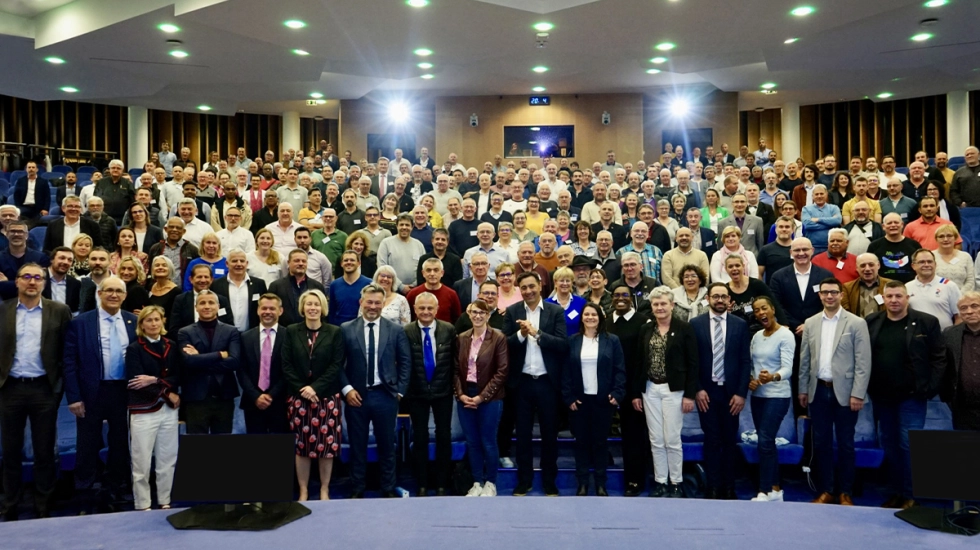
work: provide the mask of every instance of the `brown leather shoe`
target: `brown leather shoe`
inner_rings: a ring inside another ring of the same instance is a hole
[[[852,499],[850,495],[846,493],[841,493],[839,499],[839,504],[843,506],[854,506]]]
[[[912,499],[907,499],[901,502],[900,508],[903,510],[908,509],[914,506],[915,506],[915,501]]]
[[[881,508],[892,509],[899,509],[904,502],[903,498],[897,495],[893,495],[886,500],[881,506]]]
[[[820,494],[817,498],[812,501],[812,503],[823,504],[830,504],[835,503],[835,498],[829,493],[825,492]]]

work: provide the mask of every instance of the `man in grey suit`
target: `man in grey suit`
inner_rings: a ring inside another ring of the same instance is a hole
[[[858,413],[863,407],[871,374],[871,346],[868,327],[865,320],[844,310],[841,306],[842,283],[833,278],[822,280],[818,289],[824,311],[805,320],[801,346],[799,403],[805,409],[809,404],[809,414],[812,420],[814,457],[818,473],[818,488],[822,493],[812,502],[824,504],[834,502],[834,432],[838,446],[839,500],[840,505],[853,505],[851,495],[855,474],[854,436]],[[807,391],[803,392],[804,383]]]
[[[748,202],[746,196],[741,193],[736,193],[732,198],[732,214],[718,222],[718,234],[721,235],[724,229],[729,226],[737,226],[741,231],[741,244],[750,252],[756,256],[765,244],[767,236],[762,218],[747,213]]]
[[[381,317],[386,293],[379,285],[371,284],[361,289],[361,316],[341,326],[347,361],[344,369],[340,373],[341,390],[346,402],[345,412],[350,448],[350,475],[353,488],[351,498],[364,498],[369,424],[373,424],[381,472],[381,489],[385,498],[394,498],[398,496],[395,490],[395,424],[400,400],[408,390],[412,365],[411,348],[405,332],[401,326]]]
[[[0,374],[0,434],[3,453],[3,501],[0,512],[6,521],[17,520],[18,503],[22,493],[22,452],[27,421],[31,421],[35,481],[34,504],[37,517],[48,517],[51,498],[54,492],[57,472],[55,447],[57,414],[63,391],[64,375],[62,354],[66,329],[72,318],[69,308],[63,304],[42,298],[41,293],[44,286],[44,270],[37,264],[27,263],[18,270],[16,276],[17,298],[0,303]]]

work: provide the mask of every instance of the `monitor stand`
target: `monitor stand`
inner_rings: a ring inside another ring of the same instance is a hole
[[[173,527],[180,530],[193,529],[226,531],[230,530],[247,531],[272,530],[311,514],[311,510],[296,502],[277,502],[271,503],[223,504],[206,504],[194,506],[168,516],[167,520]]]
[[[954,501],[952,513],[944,508],[936,508],[917,506],[895,512],[895,516],[921,529],[972,536],[980,533],[980,513],[976,513],[976,508],[964,510],[963,501]]]

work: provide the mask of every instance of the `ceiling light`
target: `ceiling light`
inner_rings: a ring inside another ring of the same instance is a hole
[[[876,97],[880,99],[886,99],[890,98],[894,95],[893,94],[889,92],[884,92],[882,93],[878,93]]]
[[[58,65],[66,63],[65,62],[65,60],[61,58],[52,56],[50,57],[46,57],[45,60],[46,61],[52,64]]]
[[[930,0],[926,2],[925,1],[924,6],[927,7],[932,8],[944,6],[944,5],[948,4],[948,0]]]
[[[408,120],[409,116],[409,110],[407,105],[402,102],[393,102],[388,107],[389,118],[396,123],[402,123]]]
[[[807,16],[813,13],[816,10],[812,7],[808,6],[801,6],[791,10],[790,14],[794,16],[801,17]]]
[[[324,99],[317,99],[316,102],[317,105],[322,105],[326,103],[327,101]]]
[[[659,56],[650,59],[650,62],[656,64],[662,64],[666,62],[668,58],[660,56]]]
[[[170,50],[170,55],[176,58],[184,58],[188,57],[189,54],[185,51],[181,50],[172,50],[171,52]]]
[[[800,39],[796,37],[792,37],[787,39],[784,42],[784,44],[791,44],[796,42]]]
[[[433,64],[428,62],[417,63],[417,67],[421,69],[426,70],[433,68]]]
[[[421,48],[414,50],[413,54],[424,57],[430,56],[433,53],[431,49],[425,48]]]
[[[655,49],[662,51],[668,51],[673,49],[677,46],[675,44],[668,42],[663,42],[665,43],[656,44]]]
[[[534,126],[536,127],[531,127],[530,130],[535,132],[540,131],[540,127],[538,127]]]
[[[532,72],[533,71],[537,73],[543,73],[549,71],[548,67],[544,66],[536,66],[532,68]]]
[[[897,82],[901,80],[902,80],[903,77],[897,77],[890,80],[893,82]]]
[[[768,82],[761,85],[761,88],[764,89],[768,90],[772,89],[776,87],[776,83]]]
[[[646,71],[647,74],[657,74],[661,73],[661,70],[652,68]]]
[[[315,99],[319,99],[323,97],[323,94],[318,92],[312,92],[314,93],[310,93],[310,97]]]
[[[423,79],[429,80],[434,78],[434,75],[432,74],[425,74],[421,75],[422,80]]]
[[[546,88],[542,86],[536,86],[532,88],[532,90],[533,92],[538,93],[545,92],[546,90]]]
[[[934,36],[933,35],[929,33],[921,33],[911,36],[911,40],[919,42],[925,41],[930,39]]]
[[[181,30],[178,26],[169,23],[165,23],[158,25],[158,29],[163,32],[168,33],[175,33]]]
[[[690,111],[690,104],[687,99],[681,98],[676,98],[671,102],[670,109],[674,117],[683,117],[687,115]]]
[[[298,20],[286,20],[283,24],[289,28],[296,30],[301,29],[306,27],[308,25],[304,21]]]
[[[302,56],[306,56],[310,55],[308,51],[300,49],[293,49],[292,52],[297,55]]]
[[[427,6],[430,2],[427,0],[406,0],[406,4],[411,7],[417,8],[421,8]]]
[[[552,30],[554,27],[554,25],[548,22],[540,22],[533,25],[534,29],[540,32],[546,32]]]
[[[207,112],[208,111],[212,110],[212,108],[210,106],[206,105],[199,105],[197,108],[198,110]]]
[[[70,86],[65,86],[60,88],[60,90],[66,93],[75,93],[79,91],[77,88]]]

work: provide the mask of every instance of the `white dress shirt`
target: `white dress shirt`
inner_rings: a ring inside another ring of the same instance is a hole
[[[519,330],[517,334],[519,342],[524,343],[526,340],[526,346],[525,361],[522,370],[523,373],[533,376],[541,376],[547,374],[541,349],[536,338],[525,337]],[[530,309],[525,302],[526,320],[530,322],[535,329],[540,330],[540,318],[543,307],[543,301],[542,299],[534,310]]]
[[[834,341],[837,327],[841,316],[840,309],[837,312],[833,317],[827,317],[824,311],[821,318],[821,332],[818,371],[817,375],[820,380],[829,381],[833,381],[832,366],[832,360],[834,352]]]
[[[248,254],[254,252],[256,248],[254,237],[250,231],[239,226],[235,230],[230,231],[226,228],[219,231],[216,234],[221,243],[223,255],[227,258],[228,254],[233,250],[241,250]]]
[[[249,278],[246,274],[240,285],[236,284],[230,277],[227,278],[228,282],[228,296],[235,326],[241,333],[249,329],[249,304],[252,298],[250,295],[250,288],[248,284]]]
[[[598,390],[597,369],[598,353],[599,347],[598,338],[583,337],[580,359],[582,368],[583,385],[585,395],[597,395]]]
[[[207,234],[213,232],[213,228],[208,224],[196,217],[194,217],[189,223],[185,222],[185,232],[183,239],[198,248],[200,248],[203,237]]]
[[[801,297],[801,299],[805,299],[807,287],[809,283],[810,274],[812,267],[812,263],[805,272],[801,273],[794,267],[794,272],[798,286]]]
[[[73,240],[80,232],[80,217],[74,224],[70,224],[65,217],[64,221],[63,242],[64,246],[70,247]]]
[[[34,179],[28,179],[27,184],[27,193],[24,200],[23,204],[24,206],[35,205],[36,203],[35,198],[36,178]]]

